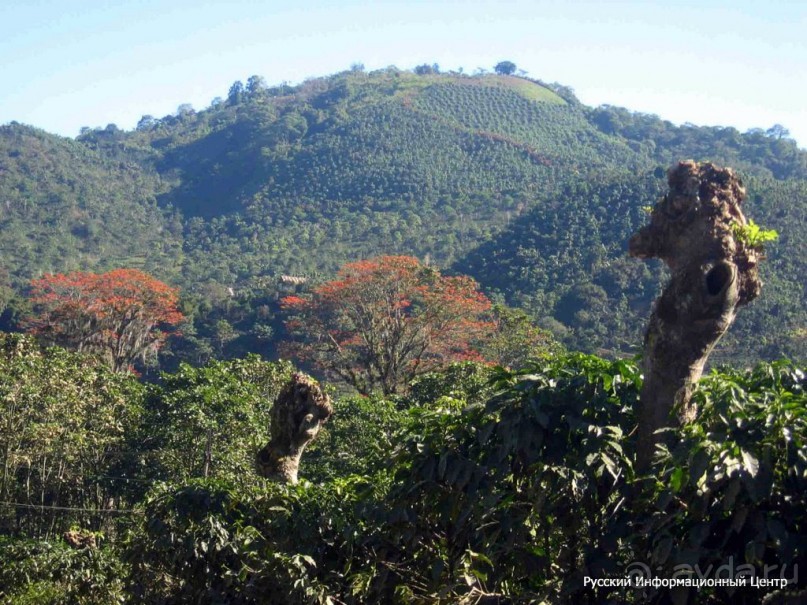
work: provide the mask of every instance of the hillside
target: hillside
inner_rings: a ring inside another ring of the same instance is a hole
[[[502,293],[510,303],[528,310],[545,326],[562,335],[572,347],[589,350],[638,351],[649,310],[665,279],[660,262],[644,263],[626,257],[626,239],[647,221],[641,201],[658,199],[666,188],[666,180],[647,174],[642,177],[623,175],[612,179],[570,183],[556,199],[538,205],[457,262],[454,269],[473,275],[483,284]],[[765,283],[763,296],[738,314],[738,319],[713,356],[713,360],[752,363],[757,359],[804,355],[805,292],[801,274],[805,246],[807,181],[748,177],[746,211],[758,223],[777,229],[780,239],[770,246],[762,270]]]
[[[144,171],[137,163],[120,161],[92,150],[82,143],[54,136],[29,127],[12,124],[0,127],[0,216],[2,223],[0,256],[6,269],[14,277],[25,278],[43,271],[112,266],[120,263],[153,267],[163,263],[159,259],[160,252],[169,247],[170,238],[163,234],[164,212],[157,206],[155,194],[159,185],[157,176]]]
[[[145,116],[135,131],[125,132],[113,127],[85,131],[75,142],[15,124],[0,128],[0,252],[6,272],[4,300],[23,291],[28,279],[42,271],[134,266],[183,287],[196,327],[176,353],[189,359],[204,359],[215,344],[227,355],[252,350],[270,353],[280,333],[275,300],[279,275],[329,276],[344,262],[380,253],[411,254],[474,276],[485,287],[526,308],[574,348],[631,351],[661,280],[660,268],[624,258],[627,238],[645,220],[641,208],[652,203],[664,186],[663,169],[677,159],[711,160],[738,168],[749,184],[748,216],[781,234],[762,270],[767,286],[763,297],[742,315],[733,341],[727,342],[725,359],[805,354],[805,294],[803,286],[807,192],[807,153],[777,133],[674,125],[657,118],[610,107],[587,108],[564,87],[511,76],[410,73],[392,68],[375,72],[351,71],[290,86],[267,87],[255,76],[201,112],[184,107],[175,115],[159,119]],[[236,336],[216,344],[215,326],[225,320]],[[754,347],[737,340],[752,337]]]

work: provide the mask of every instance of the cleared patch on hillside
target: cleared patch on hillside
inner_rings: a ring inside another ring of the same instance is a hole
[[[434,85],[455,85],[469,87],[478,87],[510,90],[527,100],[539,103],[548,103],[558,105],[567,105],[566,101],[551,90],[535,82],[522,78],[513,76],[490,74],[475,76],[448,74],[430,74],[418,75],[407,72],[400,72],[395,75],[397,95],[410,97]]]
[[[567,105],[566,101],[551,90],[534,82],[525,79],[512,76],[485,76],[480,79],[481,83],[488,86],[495,86],[505,88],[512,90],[521,96],[531,101],[545,103],[549,103],[561,105]]]

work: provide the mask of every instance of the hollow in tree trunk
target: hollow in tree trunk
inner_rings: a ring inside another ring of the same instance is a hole
[[[746,194],[742,182],[731,169],[686,160],[668,171],[669,193],[652,209],[651,222],[632,237],[629,244],[629,255],[643,259],[661,258],[671,270],[671,279],[656,302],[645,335],[643,361],[644,380],[638,412],[638,436],[637,467],[640,471],[649,468],[659,437],[655,432],[676,422],[684,423],[694,419],[697,411],[691,401],[692,390],[702,374],[706,360],[717,342],[734,320],[738,307],[748,303],[758,296],[762,287],[757,268],[761,250],[737,235],[747,223],[740,206]],[[672,418],[675,409],[678,418]]]

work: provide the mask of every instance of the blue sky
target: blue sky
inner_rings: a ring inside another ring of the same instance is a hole
[[[160,117],[174,112],[182,102],[204,109],[215,96],[225,96],[231,83],[257,73],[270,84],[335,73],[361,61],[369,70],[394,65],[407,69],[421,63],[439,63],[442,69],[489,69],[501,59],[511,60],[535,78],[571,86],[585,104],[609,104],[654,114],[677,123],[767,128],[777,123],[786,126],[802,147],[807,147],[807,3],[802,0],[666,1],[440,1],[327,1],[311,2],[172,0],[0,0],[0,124],[15,120],[71,137],[83,126],[106,126],[109,122],[130,130],[144,113]]]

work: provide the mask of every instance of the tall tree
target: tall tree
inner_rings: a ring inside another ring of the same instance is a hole
[[[195,113],[192,104],[188,103],[183,103],[178,106],[176,114],[178,117],[182,117],[191,115]]]
[[[494,69],[497,74],[504,75],[511,75],[516,72],[517,67],[516,64],[511,61],[501,61],[495,65]]]
[[[240,81],[235,81],[231,86],[228,92],[227,102],[231,105],[236,105],[242,102],[245,91],[244,84]]]
[[[379,389],[385,394],[402,392],[414,376],[442,367],[453,361],[482,359],[475,346],[493,329],[485,315],[491,303],[479,290],[476,283],[469,277],[447,277],[409,256],[383,256],[345,265],[334,280],[317,287],[309,297],[289,296],[280,301],[283,307],[291,316],[285,326],[298,339],[288,345],[286,350],[301,359],[308,361],[346,381],[365,395]]]
[[[265,91],[268,87],[265,80],[262,76],[254,75],[248,79],[245,90],[246,94],[251,98],[258,96]]]
[[[425,64],[419,65],[414,68],[414,73],[418,75],[440,74],[440,69],[438,63],[431,64],[433,65]]]
[[[141,117],[136,126],[136,130],[141,131],[149,130],[153,128],[158,124],[158,120],[151,115],[147,114]]]
[[[26,324],[31,331],[51,343],[77,350],[99,353],[115,372],[129,371],[137,360],[146,361],[155,354],[167,337],[167,330],[179,324],[184,318],[178,308],[178,290],[136,269],[117,269],[103,274],[78,272],[50,275],[32,281],[30,295],[35,314],[28,318]]]

